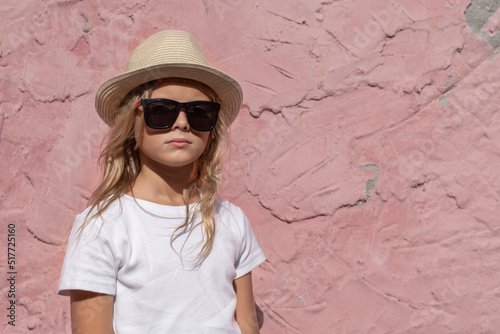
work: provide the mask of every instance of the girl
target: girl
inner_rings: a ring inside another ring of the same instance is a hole
[[[259,333],[252,289],[251,270],[265,260],[246,217],[239,208],[217,196],[221,179],[221,159],[225,148],[226,130],[236,117],[242,103],[242,89],[235,80],[210,65],[193,37],[183,31],[162,31],[148,38],[132,52],[125,72],[105,82],[96,93],[96,108],[99,115],[111,128],[101,158],[105,164],[103,180],[91,197],[89,208],[76,217],[70,237],[59,283],[58,293],[71,296],[71,312],[73,333],[115,333],[119,334],[156,333]]]

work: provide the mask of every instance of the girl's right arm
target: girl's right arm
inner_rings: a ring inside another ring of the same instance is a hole
[[[70,295],[71,310],[72,330],[72,334],[114,334],[113,327],[113,296],[111,295],[103,294],[80,290],[71,290]]]

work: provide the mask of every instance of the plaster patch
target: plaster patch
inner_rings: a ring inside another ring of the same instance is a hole
[[[500,35],[498,31],[500,0],[473,0],[465,12],[466,20],[467,23],[470,27],[473,33],[477,34],[485,40],[495,49],[500,46]],[[492,27],[486,31],[483,31],[483,26]],[[488,22],[491,17],[496,22]]]

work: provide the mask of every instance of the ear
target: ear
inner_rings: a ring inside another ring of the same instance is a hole
[[[134,120],[134,126],[133,124],[134,133],[133,135],[136,141],[136,143],[140,144],[145,130],[145,123],[143,118],[141,114],[139,113],[142,112],[138,109],[137,108],[135,112],[136,114]]]
[[[135,115],[136,117],[140,117],[142,113],[142,110],[140,108],[136,108],[134,109]]]

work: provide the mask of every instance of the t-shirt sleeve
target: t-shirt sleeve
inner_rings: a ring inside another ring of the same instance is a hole
[[[83,212],[76,217],[73,226],[69,239],[59,282],[58,290],[58,294],[63,295],[69,295],[70,290],[83,290],[106,294],[114,295],[116,290],[116,282],[119,263],[119,253],[113,242],[108,232],[103,228],[101,219],[97,219],[91,220],[83,229],[80,229],[86,216]]]
[[[241,212],[243,220],[242,232],[241,247],[240,256],[235,265],[236,269],[236,279],[243,276],[251,271],[256,267],[266,260],[266,258],[257,241],[247,217],[243,212]]]

